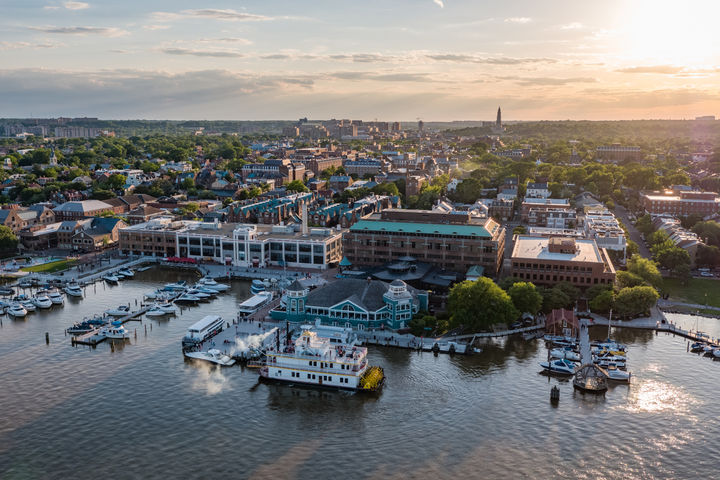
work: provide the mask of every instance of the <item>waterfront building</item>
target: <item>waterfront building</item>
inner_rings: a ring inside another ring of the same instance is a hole
[[[263,225],[192,221],[186,220],[176,221],[168,217],[161,217],[150,221],[120,229],[120,250],[125,254],[161,257],[176,256],[242,267],[282,266],[321,269],[326,269],[338,263],[342,257],[342,231],[326,228],[310,228],[305,232],[296,230],[296,225]]]
[[[447,213],[424,210],[406,210],[388,209],[377,215],[372,215],[361,220],[351,227],[343,236],[343,253],[355,265],[375,266],[393,262],[402,257],[411,257],[440,268],[464,273],[474,265],[482,266],[488,274],[495,275],[501,266],[505,243],[505,229],[494,220],[487,218],[473,218],[469,212],[457,212]]]
[[[518,235],[515,239],[511,259],[511,276],[540,285],[554,285],[560,282],[568,282],[580,288],[585,288],[600,284],[613,284],[615,279],[615,269],[605,249],[599,248],[593,239],[579,239],[564,237],[549,237]]]
[[[315,323],[318,319],[322,324],[360,329],[371,329],[388,328],[394,330],[406,327],[414,314],[428,308],[428,292],[414,289],[400,280],[395,280],[388,284],[382,281],[347,278],[341,278],[311,291],[296,280],[286,290],[285,305],[278,307],[269,313],[273,319],[298,323]]]

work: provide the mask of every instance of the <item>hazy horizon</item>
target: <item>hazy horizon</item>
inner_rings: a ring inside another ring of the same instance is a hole
[[[0,89],[4,94],[1,117],[87,116],[108,119],[144,118],[149,120],[210,118],[248,121],[307,118],[417,119],[446,122],[459,118],[490,122],[500,104],[508,121],[573,120],[686,119],[720,112],[720,50],[715,49],[719,36],[714,25],[720,5],[710,0],[692,0],[682,3],[669,0],[646,0],[579,3],[566,0],[491,2],[464,0],[408,0],[341,3],[324,0],[303,3],[281,0],[272,2],[219,0],[199,5],[186,0],[145,2],[8,0],[0,23],[6,34],[0,44]]]

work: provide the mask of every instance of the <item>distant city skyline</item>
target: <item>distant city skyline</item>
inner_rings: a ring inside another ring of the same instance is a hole
[[[408,0],[355,2],[274,0],[222,1],[194,4],[186,0],[142,2],[6,0],[2,8],[3,38],[0,42],[0,117],[86,116],[113,119],[273,120],[350,118],[410,121],[494,120],[498,105],[502,105],[503,121],[524,120],[682,118],[720,114],[720,51],[715,48],[720,36],[713,23],[720,12],[720,4],[711,0],[572,2],[566,0],[490,2],[467,0]]]

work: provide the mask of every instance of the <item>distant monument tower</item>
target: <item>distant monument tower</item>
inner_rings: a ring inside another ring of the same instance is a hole
[[[494,124],[492,128],[492,133],[498,135],[504,133],[504,128],[502,124],[502,119],[501,108],[499,107],[498,106],[497,115],[495,126]]]

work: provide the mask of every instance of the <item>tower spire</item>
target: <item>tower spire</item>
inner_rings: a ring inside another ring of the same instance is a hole
[[[498,127],[502,127],[501,110],[500,106],[499,105],[497,112],[496,126]]]

